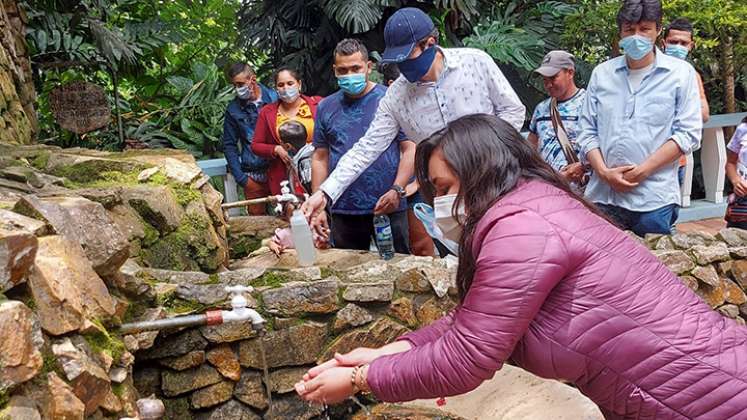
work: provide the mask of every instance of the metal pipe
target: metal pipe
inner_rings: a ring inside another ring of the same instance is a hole
[[[223,209],[228,209],[238,207],[242,207],[250,205],[270,203],[274,203],[278,200],[276,196],[270,196],[268,197],[245,200],[234,202],[222,204],[221,207]]]
[[[196,315],[190,315],[171,318],[160,319],[152,321],[146,321],[124,324],[121,325],[120,330],[123,334],[130,334],[145,331],[166,329],[190,326],[198,326],[207,325],[208,321],[208,316],[205,314],[198,314]]]

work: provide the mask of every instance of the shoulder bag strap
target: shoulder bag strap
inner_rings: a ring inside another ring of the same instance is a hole
[[[579,161],[578,157],[570,142],[566,131],[563,125],[557,106],[557,100],[552,97],[550,105],[550,114],[553,127],[559,143],[568,163],[568,164],[575,163]]]

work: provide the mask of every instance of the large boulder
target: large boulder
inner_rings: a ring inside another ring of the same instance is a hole
[[[8,290],[16,285],[25,281],[28,272],[33,263],[37,250],[37,238],[31,233],[21,230],[7,230],[0,227],[0,293]]]
[[[38,218],[45,221],[51,225],[57,233],[72,241],[79,243],[83,248],[87,257],[99,275],[106,276],[114,274],[129,256],[129,243],[107,212],[101,204],[81,197],[54,197],[38,198],[34,196],[26,196],[16,204],[15,210],[28,216]]]
[[[87,320],[110,318],[115,312],[115,302],[104,283],[93,269],[80,245],[61,236],[39,237],[39,246],[33,270],[29,277],[30,289],[36,305],[42,328],[51,335],[60,335],[81,329]]]
[[[40,350],[44,342],[36,315],[20,301],[5,301],[0,304],[0,331],[2,331],[2,339],[0,339],[0,393],[9,388],[24,382],[34,377],[40,370],[42,366],[42,358]]]

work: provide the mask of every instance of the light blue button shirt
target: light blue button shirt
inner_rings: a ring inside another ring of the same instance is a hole
[[[594,69],[587,90],[587,96],[581,116],[581,132],[577,140],[583,160],[590,151],[599,148],[608,168],[641,164],[670,139],[676,142],[683,153],[687,154],[700,147],[702,128],[701,106],[695,69],[686,61],[665,55],[657,49],[654,65],[650,73],[644,77],[638,89],[634,91],[628,79],[628,68],[624,56],[617,57],[599,65]],[[629,193],[617,193],[596,175],[592,175],[585,194],[593,202],[617,206],[633,211],[651,211],[667,205],[680,203],[680,190],[677,175],[678,161],[674,160],[653,173]]]
[[[419,143],[446,126],[451,122],[464,116],[478,114],[495,114],[520,131],[524,121],[526,109],[509,83],[491,57],[481,50],[467,48],[445,49],[438,47],[444,58],[444,68],[436,82],[422,83],[409,83],[402,75],[390,86],[385,96],[380,102],[375,116],[364,136],[345,154],[329,177],[320,187],[335,202],[345,190],[389,146],[401,129],[408,140]]]

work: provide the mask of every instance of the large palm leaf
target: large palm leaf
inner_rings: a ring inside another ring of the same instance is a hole
[[[378,24],[382,17],[385,7],[400,7],[400,0],[321,0],[321,4],[322,8],[327,15],[334,18],[338,24],[351,33],[356,34],[368,31]]]

